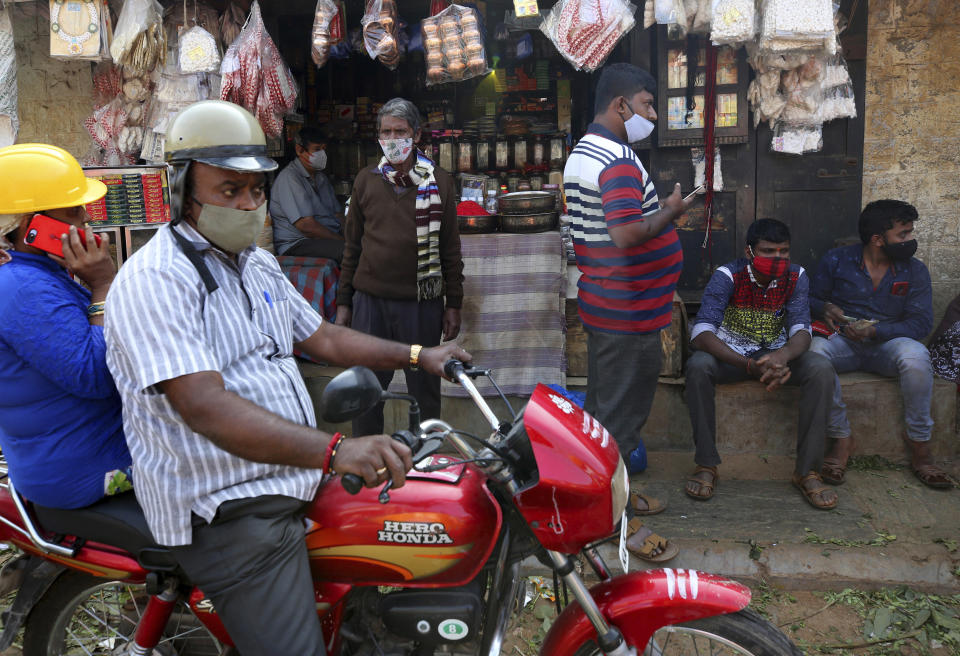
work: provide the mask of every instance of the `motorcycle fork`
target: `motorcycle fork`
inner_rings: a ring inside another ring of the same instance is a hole
[[[574,598],[581,607],[595,629],[597,634],[597,644],[604,653],[610,656],[636,656],[636,651],[627,645],[620,631],[616,627],[609,625],[583,581],[576,571],[573,561],[565,554],[555,551],[547,550],[556,572],[569,588]],[[597,567],[596,563],[590,557],[591,565]],[[609,577],[609,573],[604,565],[602,569]],[[598,554],[595,554],[598,562],[602,564]]]
[[[166,627],[171,617],[179,597],[177,580],[169,580],[163,591],[156,595],[151,595],[143,614],[138,623],[134,638],[128,653],[132,656],[146,656],[153,653],[154,648],[159,645]]]

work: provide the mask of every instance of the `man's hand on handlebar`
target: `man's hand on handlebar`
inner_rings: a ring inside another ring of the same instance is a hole
[[[331,467],[338,475],[354,474],[362,478],[366,487],[374,487],[392,478],[394,488],[402,487],[405,482],[406,473],[413,467],[412,454],[410,448],[387,435],[376,435],[354,438],[344,438],[338,448]]]
[[[428,373],[450,379],[444,372],[444,365],[448,360],[453,359],[459,360],[465,363],[472,363],[472,356],[456,343],[450,343],[423,349],[420,354],[419,358],[420,366]]]

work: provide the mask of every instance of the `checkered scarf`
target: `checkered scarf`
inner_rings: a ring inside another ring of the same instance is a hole
[[[378,168],[379,172],[389,183],[401,187],[417,186],[416,209],[416,222],[418,257],[417,271],[418,301],[435,299],[442,295],[442,282],[439,237],[442,215],[442,205],[434,173],[434,163],[418,150],[416,162],[407,174],[401,174],[385,158],[381,158]]]

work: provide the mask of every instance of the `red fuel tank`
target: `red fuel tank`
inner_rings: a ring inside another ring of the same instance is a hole
[[[390,503],[378,503],[379,488],[365,489],[353,497],[335,479],[322,486],[308,514],[307,546],[314,575],[321,580],[359,585],[402,585],[406,587],[433,587],[462,585],[472,580],[488,558],[498,538],[502,521],[501,508],[485,485],[485,477],[472,467],[457,464],[433,473],[410,472],[403,488],[389,491]],[[433,465],[457,460],[444,456],[434,456],[423,463]]]

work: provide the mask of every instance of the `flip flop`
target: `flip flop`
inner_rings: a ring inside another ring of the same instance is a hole
[[[684,487],[685,494],[694,499],[704,501],[708,500],[713,497],[715,487],[719,479],[717,467],[707,467],[698,465],[695,469],[692,476],[688,478],[688,485]],[[697,479],[696,475],[704,472],[708,473],[712,475],[712,480]],[[692,491],[689,486],[690,482],[699,485],[699,492]]]
[[[642,560],[655,563],[665,562],[675,557],[679,551],[679,547],[675,544],[656,534],[652,530],[645,526],[640,518],[632,518],[628,524],[628,536],[627,547],[630,552]],[[643,541],[641,546],[637,548],[631,547],[630,538],[637,534]]]
[[[811,470],[808,474],[801,476],[795,473],[792,478],[793,485],[798,488],[806,500],[815,508],[822,510],[829,510],[834,508],[838,505],[839,498],[835,498],[832,502],[823,501],[823,494],[832,490],[822,485],[810,489],[804,486],[807,482],[812,480],[822,484],[822,479],[819,473]]]
[[[954,482],[947,473],[935,465],[931,464],[926,464],[912,467],[912,470],[915,476],[923,483],[929,487],[937,489],[944,489],[954,487]]]
[[[630,503],[634,516],[643,516],[654,515],[664,511],[668,507],[666,503],[654,497],[646,495],[635,489],[631,489]],[[646,508],[642,509],[637,507],[637,503],[638,499],[642,499],[646,503]]]

